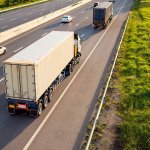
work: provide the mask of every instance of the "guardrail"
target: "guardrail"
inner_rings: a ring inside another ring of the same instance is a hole
[[[56,11],[49,14],[33,20],[33,21],[28,22],[24,24],[18,26],[10,29],[6,31],[1,32],[0,35],[0,43],[1,43],[20,34],[21,34],[36,27],[53,19],[70,11],[72,11],[72,10],[77,8],[93,0],[83,0],[81,1],[80,1],[72,5],[68,6]]]

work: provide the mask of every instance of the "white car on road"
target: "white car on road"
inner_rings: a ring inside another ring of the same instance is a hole
[[[72,21],[72,17],[68,15],[66,15],[62,17],[61,22],[64,23],[68,23]]]
[[[0,55],[3,54],[5,54],[7,50],[6,47],[0,46]]]

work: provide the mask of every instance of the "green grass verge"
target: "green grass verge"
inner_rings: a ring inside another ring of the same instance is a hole
[[[123,43],[121,48],[121,52],[118,60],[117,67],[117,75],[120,82],[120,89],[122,97],[120,106],[119,111],[124,120],[120,127],[121,134],[120,137],[120,141],[123,149],[128,150],[148,150],[150,147],[150,0],[143,1],[135,0],[135,1],[130,14],[130,19],[128,25]]]
[[[118,106],[118,112],[116,112],[123,120],[119,127],[119,132],[120,136],[116,139],[118,143],[122,150],[150,150],[150,0],[134,0],[134,3],[130,12],[130,17],[126,31],[117,62],[110,84],[108,93],[107,94],[108,98],[110,98],[112,93],[115,97],[121,100],[115,104]],[[99,149],[99,140],[103,135],[103,130],[106,126],[99,122],[93,135],[92,142],[91,140],[90,150]],[[88,127],[87,132],[82,145],[82,149],[85,149],[86,144],[89,137],[90,129],[92,126],[93,122],[92,120]],[[100,147],[100,149],[105,149],[104,147]],[[104,107],[108,108],[109,104]]]

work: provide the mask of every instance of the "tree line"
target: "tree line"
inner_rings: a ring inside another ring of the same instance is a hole
[[[23,4],[23,3],[32,1],[34,0],[5,0],[4,2],[5,6],[10,6],[18,4]]]

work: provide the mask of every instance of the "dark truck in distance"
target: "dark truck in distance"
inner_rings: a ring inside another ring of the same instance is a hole
[[[98,28],[106,28],[108,23],[111,22],[113,15],[113,3],[111,2],[101,2],[99,5],[93,8],[93,24],[95,29]]]

